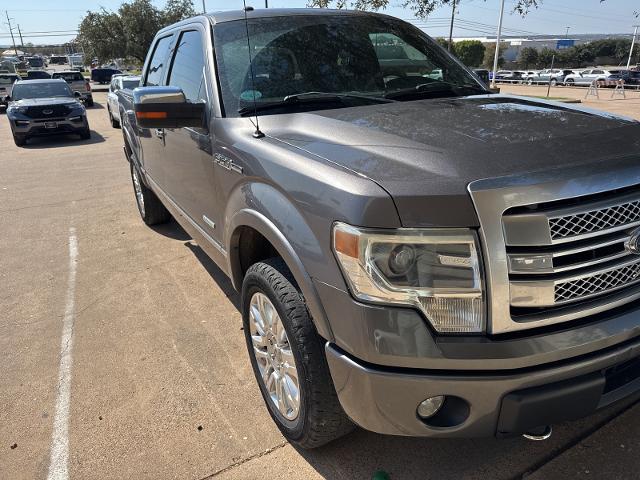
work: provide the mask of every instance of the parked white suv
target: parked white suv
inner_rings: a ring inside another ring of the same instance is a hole
[[[110,122],[113,128],[120,128],[120,120],[119,104],[117,92],[122,89],[133,89],[139,86],[140,80],[140,76],[131,76],[118,74],[113,76],[109,88],[109,92],[107,96],[107,108]]]
[[[596,69],[586,69],[579,72],[575,72],[567,76],[563,82],[567,85],[591,85],[594,81],[599,80],[605,80],[613,73],[607,70],[595,68]]]

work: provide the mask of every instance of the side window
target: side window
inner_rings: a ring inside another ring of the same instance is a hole
[[[171,44],[172,35],[161,38],[157,43],[148,66],[148,70],[146,75],[145,84],[147,86],[157,86],[162,84],[163,76],[168,61],[169,53],[169,48]]]
[[[592,73],[595,74],[604,74],[604,71],[602,70],[593,70]]]
[[[206,94],[203,85],[205,80],[204,75],[205,57],[203,48],[202,36],[200,30],[184,31],[180,37],[175,49],[175,53],[167,84],[173,86],[180,87],[184,93],[187,101],[194,103],[202,100],[206,100]]]

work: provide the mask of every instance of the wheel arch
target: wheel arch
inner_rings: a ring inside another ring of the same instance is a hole
[[[227,225],[228,238],[226,244],[228,255],[228,269],[233,285],[240,292],[246,268],[250,266],[247,261],[243,262],[244,246],[242,242],[243,235],[250,231],[255,232],[267,241],[280,258],[281,257],[291,272],[304,298],[318,333],[327,340],[332,341],[333,335],[319,296],[311,278],[299,256],[289,241],[272,220],[258,211],[248,208],[244,208],[235,213]],[[263,255],[257,255],[257,259]]]

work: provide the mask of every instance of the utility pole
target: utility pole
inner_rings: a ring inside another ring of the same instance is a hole
[[[268,5],[268,0],[265,0],[265,8],[269,8]]]
[[[20,39],[21,48],[24,52],[24,44],[23,39],[21,33],[20,26],[18,23],[17,27]]]
[[[12,42],[14,50],[14,53],[17,57],[17,50],[14,37],[10,19],[8,13],[9,12],[5,10],[5,12],[7,20],[7,25],[8,25],[12,40]]]
[[[568,39],[569,31],[571,27],[569,26],[567,26],[566,29],[565,39]]]
[[[637,34],[639,26],[635,24],[634,29],[634,33],[633,37],[627,65],[627,71],[630,67],[631,61],[635,44]]]
[[[453,7],[452,8],[451,22],[450,27],[449,38],[448,47],[448,51],[451,52],[452,48],[452,35],[453,31],[454,23],[456,8],[456,0],[453,0],[452,3]]]
[[[493,75],[491,87],[496,89],[496,76],[498,65],[500,44],[501,36],[501,32],[503,21],[504,12],[505,0],[501,0],[501,8],[500,12],[496,43],[493,70]]]

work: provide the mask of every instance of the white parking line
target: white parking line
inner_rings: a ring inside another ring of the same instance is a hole
[[[70,403],[73,333],[75,310],[75,292],[78,249],[75,228],[71,227],[69,231],[69,269],[65,308],[63,320],[59,369],[58,378],[58,387],[51,445],[49,470],[47,480],[66,480],[70,477],[68,471],[69,443],[68,432]]]

